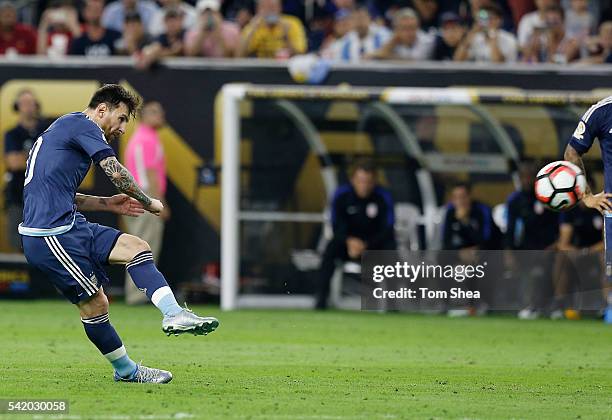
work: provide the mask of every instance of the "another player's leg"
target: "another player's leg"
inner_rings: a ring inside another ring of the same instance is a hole
[[[604,322],[612,324],[612,247],[612,213],[608,212],[605,212],[604,217],[604,233],[605,277],[605,282],[607,286],[607,295],[606,293],[607,305],[604,314]]]
[[[199,317],[189,310],[179,306],[172,291],[162,273],[157,270],[149,245],[144,241],[132,235],[122,234],[118,239],[109,256],[109,263],[114,264],[124,264],[137,287],[144,292],[151,301],[163,314],[162,328],[165,333],[172,334],[191,333],[195,335],[205,335],[215,330],[219,324],[218,319],[211,317]]]
[[[318,275],[318,280],[315,298],[315,309],[327,309],[331,282],[336,266],[336,262],[340,259],[344,261],[349,260],[346,244],[344,241],[333,238],[327,245],[322,257],[321,264]]]
[[[171,372],[139,365],[130,359],[124,346],[116,331],[110,323],[108,312],[108,299],[101,288],[89,299],[78,303],[82,323],[89,339],[112,365],[115,371],[114,381],[165,383],[172,381]]]

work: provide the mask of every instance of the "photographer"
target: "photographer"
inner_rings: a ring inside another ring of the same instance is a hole
[[[142,48],[141,53],[136,55],[135,66],[138,69],[147,69],[156,64],[161,58],[168,57],[184,56],[184,45],[183,41],[185,32],[182,28],[183,26],[183,13],[181,9],[176,7],[170,7],[165,10],[165,31],[162,35],[158,36],[156,40]]]
[[[550,62],[564,64],[573,61],[578,57],[579,51],[579,45],[576,39],[567,36],[565,29],[565,18],[563,9],[558,6],[551,6],[545,9],[544,14],[545,23],[543,27],[535,27],[530,40],[525,49],[523,61],[528,62]]]
[[[72,40],[81,36],[81,27],[79,23],[77,11],[71,0],[55,0],[42,15],[38,29],[37,50],[37,54],[46,55],[53,57],[61,57],[68,53],[70,44]]]
[[[219,10],[220,6],[219,0],[200,0],[197,4],[198,20],[195,28],[187,33],[185,37],[185,50],[187,55],[192,56],[215,57],[235,57],[240,41],[240,34],[239,27],[235,24],[224,20]]]
[[[457,48],[454,57],[454,61],[470,61],[499,63],[516,61],[518,53],[518,44],[514,35],[501,29],[503,19],[500,8],[496,6],[490,6],[479,9],[478,20]]]

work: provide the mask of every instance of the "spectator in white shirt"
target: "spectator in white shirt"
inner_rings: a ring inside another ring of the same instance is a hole
[[[580,42],[586,39],[592,32],[595,25],[595,20],[588,8],[588,0],[571,0],[570,7],[565,10],[565,27],[567,36],[574,38]]]
[[[164,33],[166,27],[165,24],[165,19],[166,11],[172,9],[178,9],[182,12],[183,20],[183,29],[188,30],[195,26],[197,19],[197,14],[196,9],[185,1],[177,0],[159,0],[160,5],[164,8],[159,10],[153,16],[150,26],[150,34],[156,37]]]
[[[522,50],[526,48],[536,28],[543,28],[545,25],[545,10],[551,6],[557,5],[557,0],[535,0],[535,3],[537,10],[533,12],[525,14],[521,19],[518,26],[517,33],[519,45]]]
[[[500,63],[505,62],[516,62],[518,54],[518,46],[517,41],[514,35],[500,28],[503,23],[503,16],[500,8],[496,6],[490,6],[480,9],[477,20],[468,34],[455,51],[454,61],[468,61]]]
[[[146,32],[149,33],[153,17],[158,12],[159,8],[155,2],[148,0],[117,0],[117,1],[110,3],[105,7],[102,18],[102,24],[105,28],[114,30],[119,32],[123,32],[125,16],[129,14],[138,14],[140,17]]]
[[[435,38],[433,36],[424,32],[420,28],[420,21],[418,16],[412,8],[404,8],[397,11],[393,16],[393,36],[378,50],[369,56],[369,58],[382,59],[391,59],[420,61],[432,59]]]
[[[353,18],[354,30],[345,35],[337,52],[338,56],[332,57],[339,60],[355,62],[360,60],[380,49],[391,37],[391,32],[386,28],[372,23],[370,14],[366,6],[359,6],[353,13]]]

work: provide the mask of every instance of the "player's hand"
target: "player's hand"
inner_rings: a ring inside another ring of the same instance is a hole
[[[145,206],[144,209],[155,215],[159,216],[163,210],[165,208],[164,207],[161,201],[156,199],[151,199],[151,203],[149,206]]]
[[[612,193],[602,192],[594,195],[590,194],[583,196],[583,201],[586,206],[590,208],[596,209],[602,213],[602,214],[607,211],[612,211],[612,203],[609,201],[612,197]]]
[[[562,243],[558,242],[560,243],[557,243],[556,250],[561,251],[576,251],[577,249],[576,247],[570,244]]]
[[[355,259],[359,258],[362,254],[366,247],[365,242],[358,238],[352,237],[348,237],[346,241],[347,247],[347,252],[350,258]]]
[[[171,217],[171,211],[169,206],[164,202],[162,202],[163,206],[163,210],[161,211],[160,216],[164,222],[167,222]]]
[[[129,196],[125,194],[117,194],[107,199],[107,203],[110,208],[112,212],[122,215],[134,217],[140,216],[145,211],[143,206],[140,202]]]

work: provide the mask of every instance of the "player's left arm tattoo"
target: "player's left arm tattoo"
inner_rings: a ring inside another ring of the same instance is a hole
[[[118,161],[116,157],[112,156],[99,161],[99,165],[120,192],[124,193],[137,200],[145,206],[149,206],[152,201],[150,197],[142,191],[140,187],[138,186],[131,173]]]
[[[583,174],[584,174],[586,178],[586,172],[583,161],[580,154],[572,146],[568,144],[566,147],[564,154],[564,159],[576,165],[581,169]],[[587,182],[586,188],[584,194],[587,195],[593,194],[590,187]]]
[[[74,201],[79,211],[103,211],[108,210],[109,205],[108,200],[106,197],[93,196],[77,193]]]
[[[591,189],[587,182],[584,194],[582,198],[583,202],[587,207],[595,209],[599,211],[603,214],[606,214],[612,211],[612,193],[607,193],[603,191],[594,195]],[[586,178],[586,173],[583,161],[578,151],[568,144],[564,153],[564,159],[578,166],[582,171]]]

